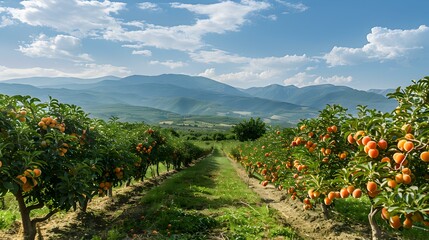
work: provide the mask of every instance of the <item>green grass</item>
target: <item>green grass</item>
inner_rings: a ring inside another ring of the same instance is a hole
[[[150,237],[164,239],[170,234],[172,239],[207,239],[216,236],[223,236],[232,239],[254,239],[273,238],[277,236],[283,236],[288,239],[297,238],[295,233],[281,222],[278,213],[261,203],[261,199],[244,184],[239,178],[228,159],[222,156],[218,149],[212,156],[203,160],[193,167],[177,173],[158,187],[148,192],[141,200],[143,210],[136,215],[125,220],[120,228],[122,232],[128,233],[129,235],[136,234],[145,238]],[[151,234],[155,230],[157,234]]]

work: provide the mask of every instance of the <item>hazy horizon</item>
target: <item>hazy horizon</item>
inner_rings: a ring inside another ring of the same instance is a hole
[[[209,1],[153,1],[39,0],[16,1],[4,0],[0,2],[0,35],[0,50],[2,54],[0,61],[0,80],[33,77],[61,77],[96,78],[111,75],[121,77],[132,75],[154,76],[164,74],[184,74],[194,76],[203,76],[239,88],[261,87],[273,84],[303,86],[322,84],[331,84],[351,87],[360,90],[393,88],[410,85],[412,79],[416,80],[428,75],[427,66],[429,62],[429,19],[426,12],[429,7],[429,2],[413,0],[407,2],[382,0],[377,2],[367,0],[354,2],[337,0],[327,1],[245,0]]]

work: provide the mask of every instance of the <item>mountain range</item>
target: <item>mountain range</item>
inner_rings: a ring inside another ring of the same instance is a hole
[[[239,118],[259,117],[270,123],[275,124],[295,123],[301,119],[317,116],[319,110],[323,109],[328,104],[339,104],[349,109],[349,112],[353,114],[357,105],[363,105],[383,111],[391,111],[396,105],[396,101],[386,98],[384,90],[362,91],[343,86],[325,85],[318,85],[299,88],[294,86],[271,85],[264,87],[240,89],[204,77],[172,74],[165,74],[157,76],[147,76],[135,75],[122,78],[112,76],[90,79],[50,77],[25,78],[0,81],[0,93],[11,95],[29,95],[45,101],[51,96],[63,102],[78,105],[95,117],[106,119],[113,116],[125,121],[144,121],[150,123],[156,123],[173,119],[186,118],[198,116],[210,116],[221,122],[223,118]]]

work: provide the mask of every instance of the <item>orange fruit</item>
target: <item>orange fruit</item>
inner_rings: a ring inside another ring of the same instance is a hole
[[[375,141],[372,140],[370,141],[365,145],[370,149],[375,149],[377,147],[377,143]]]
[[[371,137],[367,136],[364,136],[362,139],[362,143],[363,145],[367,145],[367,143],[371,141]]]
[[[402,178],[403,176],[403,183],[406,184],[410,184],[412,180],[411,176],[407,174],[403,174]]]
[[[408,152],[412,150],[413,148],[414,150],[414,143],[410,141],[406,141],[403,146],[404,150]]]
[[[403,183],[403,174],[400,173],[396,175],[395,178],[396,182],[399,183]]]
[[[341,198],[347,198],[349,196],[349,192],[348,192],[347,188],[343,188],[340,190],[340,194]]]
[[[402,151],[404,151],[404,144],[408,141],[404,139],[400,139],[402,140],[399,140],[397,144],[397,148]]]
[[[427,151],[425,151],[420,154],[420,159],[425,162],[429,162],[429,152]]]
[[[391,217],[390,216],[389,222],[391,227],[395,229],[399,229],[402,225],[402,224],[398,215],[396,215]]]
[[[331,199],[328,197],[327,196],[324,200],[325,205],[329,205],[328,206],[332,204],[332,199]]]
[[[35,175],[35,177],[39,177],[41,174],[41,170],[39,169],[34,169],[33,171]]]
[[[405,124],[400,128],[407,133],[410,133],[412,131],[412,127],[411,124]]]
[[[383,157],[381,160],[381,162],[386,163],[390,163],[390,158],[388,157]]]
[[[398,152],[393,155],[393,160],[396,161],[394,162],[398,164],[402,163],[405,158],[405,155],[402,153]]]
[[[407,217],[406,218],[403,223],[403,227],[406,229],[411,229],[413,224],[413,220],[412,222],[411,218]]]
[[[376,192],[377,190],[377,184],[375,182],[371,181],[367,183],[367,190],[370,192]]]
[[[380,152],[376,149],[369,149],[368,154],[369,157],[373,158],[373,159],[378,157],[379,153]]]
[[[354,144],[356,141],[353,137],[352,133],[351,135],[350,133],[347,138],[347,140],[350,144]]]
[[[387,184],[388,186],[389,187],[393,189],[397,186],[397,182],[395,180],[389,179]]]
[[[355,189],[355,187],[353,186],[349,186],[348,185],[347,190],[349,193],[350,194],[352,194]]]
[[[328,198],[332,200],[336,198],[336,193],[332,191],[330,193],[329,191]]]
[[[410,140],[414,139],[414,135],[410,133],[408,133],[405,135],[405,139]]]
[[[387,149],[388,145],[387,141],[383,139],[381,139],[377,142],[379,143],[377,144],[379,148],[383,150]]]
[[[411,175],[411,170],[408,168],[403,168],[402,171],[403,174],[406,174]]]
[[[390,218],[390,215],[387,209],[388,208],[382,208],[381,215],[382,219],[386,220]]]
[[[356,198],[360,198],[362,195],[362,193],[361,189],[358,188],[354,190],[352,194],[353,197]]]

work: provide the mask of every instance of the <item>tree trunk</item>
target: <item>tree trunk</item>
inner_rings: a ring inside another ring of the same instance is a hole
[[[329,211],[326,204],[322,202],[321,205],[322,210],[323,214],[325,220],[329,219]]]
[[[374,206],[371,206],[371,209],[369,215],[368,213],[368,217],[372,232],[372,239],[375,240],[381,239],[382,235],[381,230],[377,224],[374,218],[374,217],[380,210],[380,208],[374,208]]]
[[[156,167],[156,171],[158,178],[160,176],[159,171],[159,162],[157,162]]]
[[[18,191],[15,195],[15,197],[18,203],[22,221],[23,231],[23,239],[26,240],[34,240],[37,232],[36,225],[36,223],[33,223],[30,218],[30,212],[26,205],[21,191]]]

